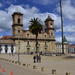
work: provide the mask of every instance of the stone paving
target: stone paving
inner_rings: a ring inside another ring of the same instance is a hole
[[[65,56],[41,56],[42,60],[41,63],[33,63],[33,55],[26,55],[22,54],[24,55],[20,55],[20,60],[21,64],[23,64],[27,66],[27,68],[33,69],[33,65],[35,69],[33,70],[42,72],[47,75],[52,75],[52,70],[56,70],[56,74],[54,75],[66,75],[66,72],[70,72],[70,75],[75,75],[75,57]],[[12,55],[14,56],[7,54],[8,55],[4,54],[0,54],[0,58],[3,58],[8,59],[12,61],[13,59],[14,62],[17,61],[18,57],[17,55]]]

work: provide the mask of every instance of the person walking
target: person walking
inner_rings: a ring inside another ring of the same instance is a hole
[[[41,56],[39,54],[38,58],[38,62],[41,63]]]
[[[36,58],[35,54],[33,58],[34,62],[35,64],[36,62]]]
[[[36,55],[37,63],[40,63],[41,62],[41,58],[40,54],[38,54]]]

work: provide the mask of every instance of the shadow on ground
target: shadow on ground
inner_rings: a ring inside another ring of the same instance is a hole
[[[64,59],[75,59],[75,56],[65,56]]]

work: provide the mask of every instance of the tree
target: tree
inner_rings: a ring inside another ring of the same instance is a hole
[[[68,42],[65,36],[63,38],[63,43],[67,42],[66,43]]]
[[[43,28],[42,24],[41,24],[39,19],[37,18],[33,18],[35,19],[31,19],[30,23],[32,24],[29,26],[30,32],[32,32],[36,37],[36,54],[38,52],[37,50],[38,40],[37,39],[39,32],[40,34]]]

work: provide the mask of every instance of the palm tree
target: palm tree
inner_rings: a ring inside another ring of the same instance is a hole
[[[37,49],[38,42],[37,38],[39,33],[41,33],[43,27],[42,24],[41,24],[39,19],[37,18],[33,18],[35,19],[31,19],[30,23],[32,24],[29,26],[30,31],[36,36],[36,54],[38,52]]]

